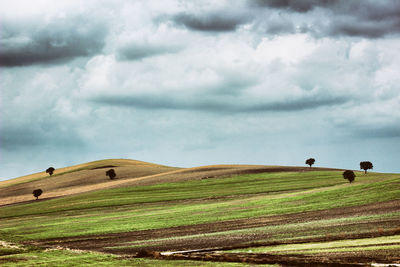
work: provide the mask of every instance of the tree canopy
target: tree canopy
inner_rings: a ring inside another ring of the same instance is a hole
[[[369,161],[363,161],[361,162],[360,163],[360,169],[363,169],[365,172],[366,175],[368,169],[373,169],[373,164]]]
[[[47,173],[51,176],[55,170],[56,169],[52,167],[48,167],[50,168],[46,169],[46,173]]]
[[[109,177],[111,180],[115,178],[116,177],[116,173],[115,173],[114,169],[109,169],[111,170],[106,171],[106,176],[110,176]]]
[[[315,159],[314,158],[310,158],[306,160],[305,164],[309,165],[311,169],[311,166],[315,163]]]
[[[38,197],[44,192],[40,189],[36,189],[32,191],[34,192],[32,193],[35,198],[36,196],[36,200],[38,200]]]
[[[343,173],[343,178],[349,180],[350,184],[351,183],[354,181],[355,177],[355,175],[353,171],[349,170],[345,170]]]

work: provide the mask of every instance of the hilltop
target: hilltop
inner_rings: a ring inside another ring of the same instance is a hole
[[[356,172],[355,182],[350,183],[342,177],[343,170],[323,168],[248,165],[216,165],[191,168],[177,168],[130,160],[104,160],[57,170],[52,177],[41,173],[8,181],[1,189],[3,193],[12,188],[36,185],[39,181],[44,186],[55,184],[53,189],[45,192],[39,201],[20,202],[0,207],[0,239],[7,242],[0,242],[0,263],[5,266],[26,265],[45,265],[50,262],[56,266],[86,265],[95,267],[100,262],[109,266],[242,266],[242,262],[249,263],[278,264],[286,266],[349,266],[370,265],[374,262],[400,264],[400,174],[367,173]],[[109,180],[104,171],[112,167],[116,170],[118,180]],[[67,191],[71,189],[71,194],[54,197],[57,192]],[[18,196],[33,198],[31,192]],[[69,180],[69,187],[64,187],[65,180]],[[54,194],[52,199],[44,194]],[[79,181],[83,177],[89,181]]]
[[[40,199],[46,199],[105,189],[139,185],[148,185],[162,183],[221,177],[232,175],[251,173],[294,171],[327,170],[329,168],[315,168],[311,169],[307,167],[251,165],[215,165],[187,168],[180,168],[167,166],[135,160],[125,159],[105,159],[81,164],[63,168],[56,169],[53,175],[49,176],[45,171],[4,181],[0,181],[0,205],[5,205],[29,201],[33,201],[32,190],[41,188],[44,192]],[[115,170],[117,176],[115,180],[110,180],[104,173],[111,168]]]
[[[179,168],[165,166],[136,160],[122,159],[109,159],[105,160],[101,160],[80,164],[63,168],[56,169],[53,175],[49,176],[45,171],[12,179],[0,182],[0,205],[9,204],[32,200],[32,190],[39,188],[44,190],[43,198],[51,198],[70,195],[85,192],[115,187],[128,180],[133,180],[139,178],[176,170]],[[105,171],[112,168],[116,171],[118,179],[112,181],[105,175]]]

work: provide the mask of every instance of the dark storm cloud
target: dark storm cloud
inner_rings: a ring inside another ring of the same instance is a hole
[[[0,139],[0,145],[3,149],[12,151],[16,150],[36,147],[36,148],[48,146],[51,146],[56,148],[65,149],[76,147],[81,147],[85,144],[78,135],[72,130],[68,131],[61,129],[55,124],[55,128],[50,131],[43,131],[42,129],[25,127],[16,128],[8,129],[6,128],[1,130]]]
[[[325,29],[327,35],[336,36],[351,36],[371,38],[378,38],[383,37],[387,35],[396,34],[400,33],[400,17],[397,19],[388,20],[380,21],[375,21],[357,20],[352,17],[345,18],[338,18],[336,21],[332,22],[330,26]]]
[[[270,21],[272,22],[268,22],[268,24],[266,27],[266,32],[270,34],[276,35],[277,34],[293,33],[295,32],[295,28],[293,24],[289,21],[279,21],[281,22],[274,21]]]
[[[231,102],[217,100],[210,98],[199,98],[195,100],[175,98],[164,96],[139,96],[135,97],[123,96],[101,96],[91,99],[94,103],[109,105],[113,106],[128,107],[143,109],[147,109],[184,110],[193,110],[217,113],[242,113],[265,112],[285,112],[306,110],[326,106],[331,106],[343,104],[349,100],[344,97],[336,97],[322,96],[301,98],[283,101],[279,101],[267,103],[263,103],[251,101],[255,103],[245,103],[241,104],[237,99]]]
[[[5,22],[2,25],[2,37],[0,43],[0,66],[19,66],[63,62],[70,60],[76,57],[93,55],[101,51],[104,45],[104,39],[107,31],[105,26],[100,23],[93,23],[93,21],[87,21],[80,17],[74,18],[55,20],[47,24],[43,24],[38,23],[33,25],[15,25]]]
[[[146,44],[136,44],[132,43],[134,44],[130,44],[120,47],[117,51],[117,59],[120,60],[139,60],[145,58],[159,55],[163,54],[179,52],[177,51],[181,50],[177,47],[170,46],[166,46]]]
[[[270,35],[289,34],[295,33],[296,29],[294,24],[289,18],[281,16],[280,14],[275,14],[266,18],[262,16],[256,19],[254,19],[253,28],[262,33],[266,33]]]
[[[298,25],[301,32],[308,32],[318,37],[323,36],[351,36],[371,38],[377,38],[400,33],[400,1],[395,0],[375,1],[341,0],[258,0],[256,1],[249,1],[250,6],[255,6],[268,8],[274,10],[284,10],[290,13],[307,13],[319,8],[322,13],[312,17],[313,21],[308,25]]]
[[[257,6],[274,8],[287,9],[292,10],[298,12],[307,12],[313,9],[318,6],[329,6],[339,1],[336,0],[251,0],[248,2],[252,5],[256,5]]]
[[[30,148],[38,148],[46,146],[51,146],[58,147],[63,149],[75,147],[80,147],[83,145],[83,141],[77,132],[73,124],[64,120],[60,124],[61,118],[57,119],[57,115],[50,112],[39,115],[35,113],[36,116],[28,121],[18,119],[19,123],[4,120],[0,129],[0,145],[2,149],[14,151],[15,150]],[[14,117],[18,118],[17,113]]]
[[[36,133],[36,132],[29,129],[24,129],[12,128],[8,127],[1,130],[0,139],[0,146],[4,149],[9,150],[16,149],[20,147],[27,147],[38,146],[44,142],[44,136]]]
[[[349,101],[349,99],[345,97],[339,97],[322,96],[320,97],[304,97],[287,101],[269,103],[265,104],[260,104],[249,107],[248,111],[256,112],[263,111],[298,111],[311,109],[315,109],[320,107],[340,105],[345,103]]]
[[[199,31],[220,32],[224,32],[235,31],[238,26],[247,22],[248,19],[243,15],[227,14],[223,11],[219,12],[201,14],[180,13],[174,16],[173,19],[174,22],[179,25],[183,25],[189,29]]]

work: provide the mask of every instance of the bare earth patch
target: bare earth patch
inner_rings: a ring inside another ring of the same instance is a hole
[[[321,266],[317,264],[343,265],[361,263],[371,263],[373,259],[379,262],[400,262],[400,249],[386,251],[370,250],[353,252],[327,253],[282,255],[261,253],[224,253],[225,250],[263,246],[274,246],[278,245],[323,242],[347,239],[356,239],[396,235],[400,234],[400,221],[397,217],[393,219],[384,219],[373,222],[368,222],[369,227],[378,229],[384,225],[386,229],[373,231],[356,233],[352,232],[348,233],[329,234],[321,236],[316,236],[307,238],[300,235],[296,238],[276,241],[269,241],[271,237],[269,233],[257,232],[253,234],[227,233],[223,231],[255,228],[269,226],[308,222],[319,220],[376,214],[382,214],[400,211],[400,199],[394,201],[358,206],[276,216],[224,221],[211,223],[150,230],[119,233],[61,238],[35,241],[29,243],[45,247],[59,246],[74,249],[88,250],[135,256],[147,251],[148,256],[175,259],[185,259],[223,261],[240,261],[254,263],[270,263],[291,264],[291,266],[300,265],[307,263],[314,264],[309,266]],[[130,242],[140,243],[140,246],[125,246]],[[162,254],[166,251],[181,251],[177,253]],[[201,236],[210,233],[222,233],[217,235]],[[325,227],[316,225],[315,230]],[[357,227],[357,222],[350,222]],[[366,224],[363,220],[360,224]]]

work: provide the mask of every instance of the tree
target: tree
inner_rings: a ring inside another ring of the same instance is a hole
[[[305,164],[309,165],[311,169],[311,166],[315,163],[315,159],[314,158],[310,158],[306,160]]]
[[[351,183],[354,181],[355,177],[355,175],[353,171],[349,170],[345,170],[343,173],[343,178],[349,180],[350,184]]]
[[[360,169],[363,169],[365,172],[366,175],[368,169],[373,169],[373,164],[369,161],[363,161],[361,162],[360,163]]]
[[[51,176],[55,170],[55,168],[51,167],[50,167],[46,170],[46,174],[47,173]]]
[[[106,171],[106,176],[110,176],[108,177],[112,180],[116,177],[116,173],[115,173],[114,169],[109,169],[111,170]]]
[[[38,197],[44,192],[40,189],[36,189],[34,190],[33,191],[33,196],[37,198],[35,199],[38,200]]]

